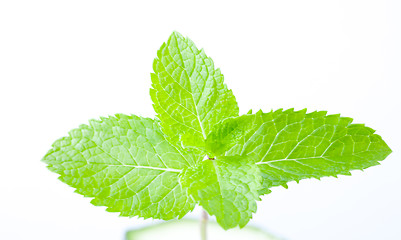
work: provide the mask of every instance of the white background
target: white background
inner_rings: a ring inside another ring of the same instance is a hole
[[[56,174],[51,173],[40,160],[50,147],[52,142],[88,119],[119,113],[129,113],[154,117],[149,92],[152,63],[160,46],[174,29],[189,37],[212,58],[225,75],[225,81],[236,95],[242,114],[249,110],[286,108],[323,110],[351,117],[358,123],[365,123],[376,130],[394,151],[382,164],[364,171],[354,171],[352,177],[326,178],[320,180],[303,180],[300,184],[290,183],[288,189],[276,188],[259,203],[258,210],[250,224],[263,227],[280,236],[293,240],[401,239],[401,160],[400,149],[401,145],[400,96],[401,38],[400,1],[367,0],[317,1],[305,0],[255,1],[136,1],[34,1],[2,0],[0,4],[0,162],[0,239],[97,239],[122,239],[125,230],[153,221],[122,218],[99,207],[92,206],[86,198],[74,193],[73,189],[57,180]],[[197,218],[199,209],[190,215]]]

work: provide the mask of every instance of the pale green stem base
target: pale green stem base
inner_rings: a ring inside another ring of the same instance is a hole
[[[206,211],[204,209],[202,212],[201,222],[200,220],[200,226],[201,240],[207,240],[207,227],[208,215]]]

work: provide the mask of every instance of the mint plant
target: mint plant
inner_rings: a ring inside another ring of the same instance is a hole
[[[198,204],[211,215],[215,216],[218,223],[225,229],[245,226],[256,211],[260,196],[271,192],[270,188],[277,186],[287,187],[287,182],[311,178],[319,179],[326,176],[349,175],[351,170],[360,170],[377,165],[391,153],[390,148],[374,130],[362,124],[352,124],[352,118],[330,115],[323,111],[307,113],[306,109],[298,111],[291,109],[251,113],[240,116],[235,97],[223,82],[223,76],[203,50],[199,50],[191,40],[175,32],[161,47],[153,64],[154,71],[151,75],[152,86],[150,94],[157,117],[153,119],[130,115],[119,114],[94,120],[69,132],[68,136],[55,141],[43,160],[50,170],[60,175],[60,180],[76,189],[77,193],[93,198],[92,203],[97,206],[106,206],[108,212],[119,212],[121,216],[150,218],[168,220],[183,217]]]

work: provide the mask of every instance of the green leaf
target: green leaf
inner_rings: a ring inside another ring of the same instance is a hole
[[[392,152],[379,135],[374,134],[374,130],[362,124],[351,124],[352,119],[343,117],[339,115],[326,115],[325,111],[306,113],[306,110],[296,111],[290,109],[285,111],[279,110],[266,113],[259,112],[252,115],[246,115],[228,119],[216,126],[214,132],[208,136],[209,149],[221,155],[247,155],[252,158],[260,169],[263,177],[264,193],[268,192],[268,188],[281,185],[285,187],[288,181],[298,181],[307,178],[320,178],[326,176],[349,175],[351,170],[360,170],[380,164],[377,162],[383,160]],[[218,147],[227,150],[223,153],[213,149],[213,144],[220,141],[223,146]]]
[[[226,151],[233,147],[235,144],[239,144],[241,141],[245,141],[246,137],[253,134],[255,128],[259,126],[264,122],[259,111],[257,114],[249,114],[243,115],[239,117],[228,118],[222,121],[222,123],[215,125],[212,132],[207,136],[206,143],[206,150],[209,156],[219,156],[224,155]],[[227,154],[230,155],[240,155],[242,151],[238,151],[234,154]]]
[[[99,121],[91,120],[89,125],[83,125],[69,132],[69,136],[59,139],[54,143],[52,148],[42,160],[47,163],[50,170],[60,174],[60,180],[75,188],[77,192],[87,197],[93,198],[92,203],[98,206],[106,206],[109,212],[120,212],[122,216],[137,216],[147,218],[171,219],[183,216],[194,208],[195,202],[188,195],[186,188],[181,187],[178,177],[183,168],[195,165],[200,159],[201,155],[180,148],[169,143],[161,131],[158,122],[148,118],[118,114],[114,117],[104,118]]]
[[[225,229],[233,228],[237,226],[244,227],[252,217],[252,213],[256,212],[256,200],[260,200],[258,192],[261,188],[261,184],[262,178],[258,167],[252,162],[245,157],[237,156],[221,157],[215,160],[207,160],[203,161],[197,166],[186,169],[181,176],[181,184],[185,187],[189,187],[189,192],[198,203],[211,215],[215,215],[218,223]]]
[[[180,140],[186,146],[191,146],[204,149],[204,141],[214,125],[227,117],[238,116],[238,107],[234,96],[223,82],[224,78],[219,69],[215,69],[214,64],[211,58],[207,57],[203,50],[198,50],[194,43],[189,39],[182,36],[175,31],[170,37],[167,42],[162,45],[153,64],[154,73],[151,74],[152,86],[150,93],[157,116],[161,121],[161,125],[164,133],[170,137],[172,142],[176,143]]]

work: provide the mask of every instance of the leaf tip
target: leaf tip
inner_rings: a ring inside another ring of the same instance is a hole
[[[184,39],[183,35],[178,32],[179,31],[174,30],[169,37],[168,42],[169,43],[173,40],[177,41],[175,40],[179,39]]]

